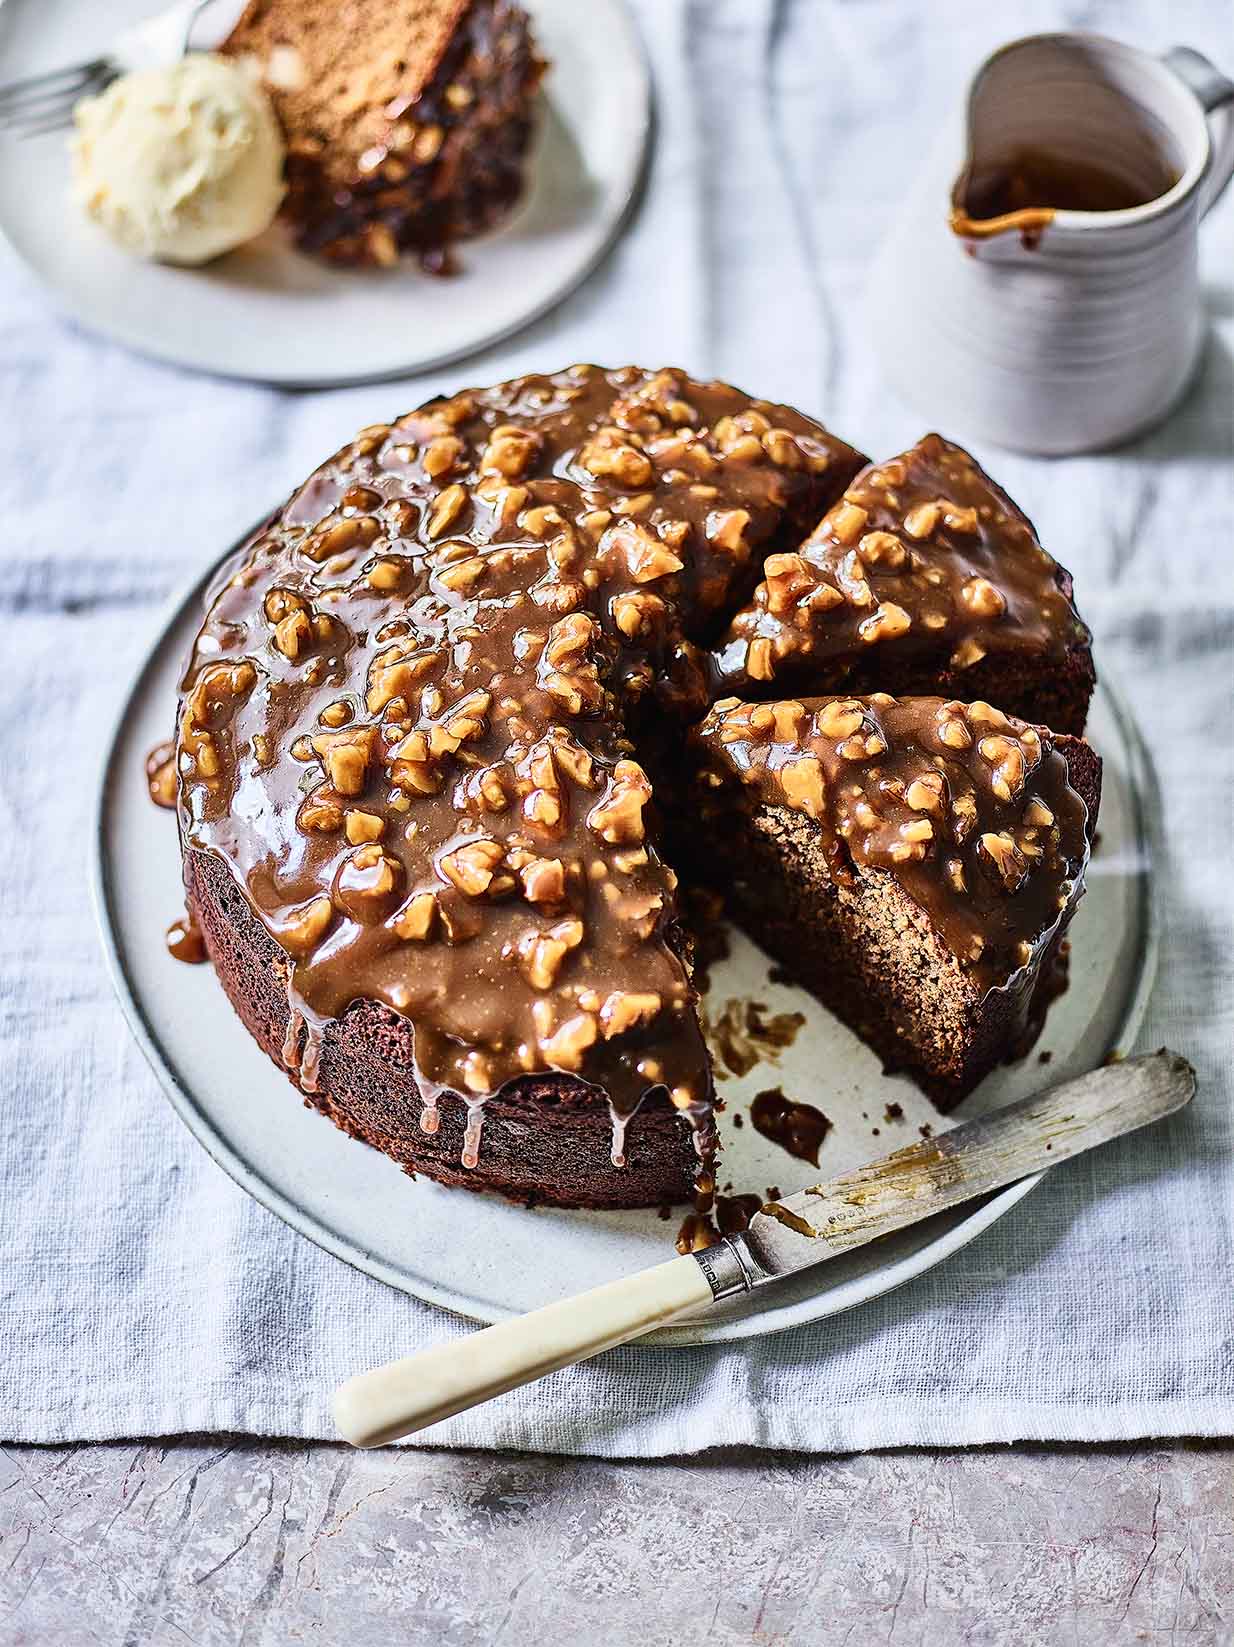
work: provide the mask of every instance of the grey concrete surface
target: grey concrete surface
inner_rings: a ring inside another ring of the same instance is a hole
[[[1031,1448],[808,1458],[728,1451],[685,1460],[622,1463],[523,1456],[414,1451],[362,1454],[328,1445],[203,1436],[166,1442],[5,1448],[0,1459],[0,1642],[26,1647],[338,1643],[353,1647],[429,1642],[449,1647],[540,1647],[544,1643],[685,1647],[689,1644],[938,1647],[994,1643],[1017,1647],[1111,1647],[1234,1642],[1234,1445],[1174,1443],[1085,1449]]]

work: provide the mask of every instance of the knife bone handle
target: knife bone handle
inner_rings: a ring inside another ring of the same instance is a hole
[[[334,1393],[333,1414],[342,1437],[357,1447],[375,1447],[391,1442],[568,1365],[593,1356],[709,1306],[717,1295],[705,1266],[688,1254],[476,1332],[462,1342],[451,1340],[351,1378]],[[726,1286],[732,1274],[725,1268]]]

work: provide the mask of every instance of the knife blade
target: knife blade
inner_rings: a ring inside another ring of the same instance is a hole
[[[667,1262],[353,1377],[335,1391],[333,1414],[342,1437],[358,1447],[381,1446],[556,1370],[743,1293],[988,1193],[1170,1114],[1191,1101],[1196,1075],[1185,1059],[1164,1050],[1114,1064],[960,1125],[837,1177],[763,1206],[744,1234],[723,1237],[718,1245]]]

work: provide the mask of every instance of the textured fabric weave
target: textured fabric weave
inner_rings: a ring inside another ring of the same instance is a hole
[[[217,1429],[327,1437],[329,1390],[354,1369],[468,1329],[338,1264],[246,1198],[188,1137],[130,1042],[104,974],[86,894],[86,832],[95,764],[112,705],[153,633],[156,607],[354,430],[439,391],[579,359],[679,364],[803,406],[869,451],[886,456],[920,435],[921,420],[886,391],[863,345],[859,312],[871,253],[937,124],[989,48],[1018,33],[1079,24],[1159,49],[1184,39],[1234,70],[1234,34],[1225,8],[1190,2],[989,5],[901,0],[643,0],[640,11],[658,81],[659,141],[646,199],[627,236],[594,278],[556,313],[498,350],[422,381],[295,397],[192,377],[135,358],[63,321],[12,254],[0,250],[0,517],[2,531],[0,717],[0,1231],[4,1353],[0,1358],[0,1432],[30,1442]],[[1234,197],[1216,210],[1202,232],[1213,336],[1197,387],[1167,427],[1117,453],[1050,463],[989,452],[990,465],[1071,569],[1103,663],[1119,673],[1160,763],[1170,849],[1160,877],[1164,938],[1160,981],[1141,1040],[1185,1051],[1200,1071],[1200,1099],[1172,1124],[1064,1167],[980,1240],[908,1287],[833,1320],[742,1346],[676,1352],[629,1348],[436,1429],[432,1441],[614,1455],[675,1453],[728,1442],[811,1449],[1228,1432],[1234,1429],[1234,965],[1231,961],[1234,635]]]

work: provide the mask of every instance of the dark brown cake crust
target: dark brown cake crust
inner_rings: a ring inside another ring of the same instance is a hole
[[[413,1030],[408,1020],[376,1002],[360,1000],[325,1027],[317,1091],[303,1098],[348,1134],[392,1156],[408,1173],[423,1174],[443,1184],[499,1193],[520,1203],[609,1209],[682,1204],[693,1195],[699,1160],[693,1129],[662,1092],[648,1096],[626,1138],[626,1166],[617,1169],[611,1162],[612,1119],[605,1094],[566,1075],[534,1076],[513,1083],[485,1103],[483,1145],[475,1169],[460,1166],[467,1108],[453,1093],[440,1097],[440,1128],[430,1135],[418,1125],[424,1101],[413,1074]],[[223,860],[191,849],[184,854],[186,901],[226,995],[252,1036],[278,1067],[288,1074],[282,1054],[290,1013],[280,973],[285,957],[251,912],[251,906]]]

